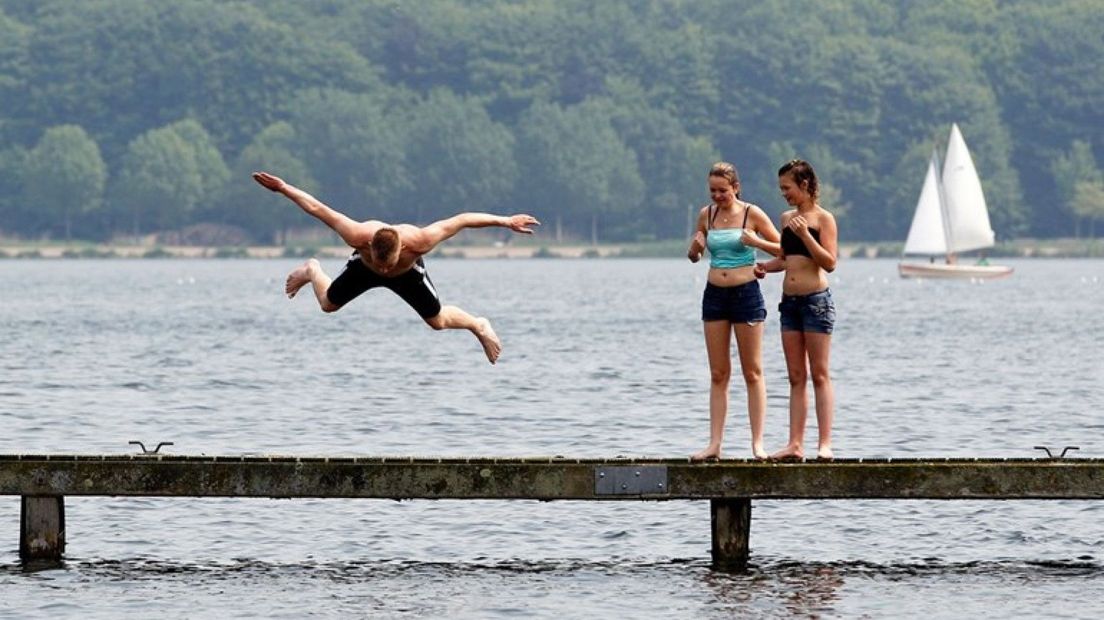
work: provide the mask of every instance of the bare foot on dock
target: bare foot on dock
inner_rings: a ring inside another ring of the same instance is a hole
[[[770,455],[770,460],[799,460],[804,458],[804,453],[801,446],[788,445],[781,450]]]
[[[818,446],[817,459],[823,461],[830,461],[834,459],[834,455],[830,445],[826,446]]]
[[[719,445],[710,445],[703,450],[691,456],[690,461],[699,462],[710,460],[716,460],[720,458],[721,453]]]
[[[499,339],[486,318],[481,317],[476,320],[478,327],[474,333],[479,340],[485,352],[490,363],[495,364],[501,352],[501,343]]]
[[[287,277],[285,288],[285,292],[288,298],[293,298],[302,287],[311,281],[311,273],[314,266],[318,260],[311,258],[302,265],[291,272]]]
[[[769,455],[761,444],[757,445],[753,445],[753,458],[756,460],[765,460],[769,458]]]

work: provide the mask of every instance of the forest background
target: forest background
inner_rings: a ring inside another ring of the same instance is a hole
[[[1104,176],[1098,163],[1104,147],[1104,5],[1098,0],[685,0],[238,0],[0,0],[0,238],[108,241],[154,234],[181,242],[284,244],[290,230],[318,224],[253,184],[248,173],[261,168],[279,174],[355,218],[423,224],[459,211],[530,212],[546,223],[541,235],[560,241],[617,242],[685,239],[692,216],[707,199],[705,174],[714,160],[732,161],[741,173],[744,197],[776,217],[785,206],[775,186],[778,166],[795,156],[812,161],[825,183],[821,202],[839,217],[841,241],[904,239],[931,152],[943,149],[952,122],[960,124],[984,184],[997,239],[1094,236],[1104,212]]]

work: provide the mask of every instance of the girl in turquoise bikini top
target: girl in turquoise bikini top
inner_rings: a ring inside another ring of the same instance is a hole
[[[747,204],[745,208],[745,215],[741,228],[729,228],[719,229],[711,228],[719,210],[715,205],[710,206],[712,211],[709,220],[709,227],[707,231],[706,244],[711,256],[710,268],[731,269],[753,265],[756,257],[755,248],[745,245],[741,240],[742,234],[746,227],[748,216],[753,205]]]

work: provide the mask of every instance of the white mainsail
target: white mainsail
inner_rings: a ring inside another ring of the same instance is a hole
[[[951,252],[961,252],[994,246],[994,233],[990,226],[987,207],[979,177],[963,137],[957,125],[953,124],[948,144],[942,175],[943,197],[945,204],[947,250]]]
[[[947,253],[947,245],[937,159],[933,152],[904,248],[904,254],[942,255]]]

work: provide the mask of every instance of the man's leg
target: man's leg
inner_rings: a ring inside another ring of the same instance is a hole
[[[488,359],[492,364],[496,363],[501,351],[501,344],[488,319],[481,317],[474,317],[458,307],[454,306],[442,306],[439,314],[424,319],[429,326],[436,330],[451,329],[466,329],[476,336],[483,348]]]
[[[395,278],[386,285],[410,305],[429,326],[436,330],[453,329],[466,329],[476,336],[492,364],[496,363],[501,351],[501,344],[489,321],[483,317],[475,317],[455,306],[442,306],[435,287],[426,271],[424,262],[419,260],[409,271]]]
[[[302,287],[310,282],[317,301],[324,312],[333,312],[341,308],[330,302],[326,294],[332,282],[331,278],[324,272],[316,259],[311,258],[288,275],[285,287],[285,292],[289,298],[293,298]]]
[[[358,254],[354,253],[338,276],[333,280],[324,272],[316,259],[310,259],[289,274],[284,290],[290,299],[307,283],[311,283],[317,301],[322,310],[327,313],[336,311],[364,292],[383,283],[382,278],[368,269],[363,263]]]

